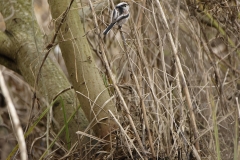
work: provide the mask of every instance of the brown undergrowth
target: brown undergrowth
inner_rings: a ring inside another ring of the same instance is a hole
[[[71,155],[75,159],[184,159],[238,159],[239,155],[238,133],[239,112],[240,114],[238,101],[240,84],[239,76],[240,72],[239,65],[239,29],[240,31],[238,4],[230,1],[194,1],[194,3],[190,1],[144,1],[129,1],[131,13],[129,21],[120,31],[115,28],[105,37],[99,36],[96,27],[102,31],[109,24],[111,5],[100,8],[96,7],[92,12],[97,14],[90,14],[83,18],[86,35],[96,60],[98,69],[113,100],[119,114],[111,117],[118,124],[120,129],[114,132],[114,139],[111,139],[111,151],[104,151],[104,142],[98,139],[94,135],[90,136],[94,141],[79,149],[73,147],[67,151],[63,149],[61,145],[56,143],[54,147],[55,154],[50,154],[54,160],[65,156],[64,160]],[[25,107],[30,105],[31,99],[25,99],[32,89],[24,87],[24,82],[18,84],[21,80],[10,74],[7,81],[15,103],[23,127],[27,124],[26,116],[30,111]],[[32,157],[37,158],[45,149],[45,139],[41,138],[46,128],[41,123],[35,129],[33,138],[28,138],[26,143],[33,145],[36,154]],[[2,108],[1,116],[4,120],[2,126],[10,126],[10,120],[6,114],[6,109]],[[141,141],[140,145],[133,130],[132,122],[136,129]],[[89,1],[83,1],[81,6],[89,8]],[[102,57],[102,52],[106,52],[107,62]],[[123,107],[126,103],[129,112]],[[5,141],[12,142],[7,137]],[[36,144],[36,137],[40,138]],[[98,22],[93,22],[95,17]],[[106,65],[110,66],[110,72]],[[7,131],[12,133],[11,128]],[[143,144],[144,150],[140,149]],[[115,88],[118,88],[121,94]],[[124,37],[119,33],[123,33]]]

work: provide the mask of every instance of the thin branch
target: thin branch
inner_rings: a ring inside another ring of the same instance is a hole
[[[19,146],[21,158],[21,160],[27,160],[28,158],[27,154],[27,150],[24,136],[23,131],[21,126],[20,121],[15,108],[13,103],[9,92],[7,88],[7,86],[3,77],[2,71],[0,71],[0,85],[4,96],[6,100],[7,105],[9,114],[10,114],[11,119],[13,123],[13,128],[16,132],[16,135]]]
[[[44,63],[46,60],[51,50],[51,49],[54,45],[54,43],[56,39],[62,25],[66,19],[67,17],[67,15],[70,10],[71,6],[74,1],[75,0],[71,0],[71,1],[68,7],[64,13],[63,12],[62,18],[59,25],[58,26],[58,27],[51,41],[46,48],[48,49],[48,50],[45,55],[39,69],[37,77],[35,83],[35,88],[38,83],[39,78],[41,71],[42,68]]]
[[[195,116],[193,112],[193,108],[191,98],[189,91],[184,74],[181,64],[178,54],[178,51],[176,45],[173,40],[173,37],[170,31],[166,17],[162,7],[159,1],[156,1],[157,6],[163,19],[163,23],[167,30],[167,36],[170,42],[176,62],[177,66],[178,69],[183,83],[182,85],[183,85],[184,92],[186,97],[187,105],[190,115],[191,123],[193,130],[195,140],[198,136],[198,131],[196,123]],[[199,141],[196,141],[195,146],[198,151],[200,150]]]
[[[71,0],[71,1],[68,7],[64,13],[63,14],[60,24],[59,24],[57,29],[52,39],[50,44],[46,47],[48,50],[45,54],[45,55],[41,64],[39,68],[39,71],[38,71],[34,86],[34,91],[32,100],[31,109],[32,107],[31,111],[34,107],[36,97],[37,99],[36,92],[36,87],[38,83],[40,76],[41,71],[44,64],[51,50],[54,45],[53,45],[56,39],[60,29],[64,21],[66,20],[68,12],[69,12],[72,4],[74,0]],[[28,125],[27,125],[25,130],[29,129],[28,128]],[[31,112],[30,115],[31,117]]]
[[[117,87],[115,76],[112,71],[107,60],[107,58],[104,50],[103,43],[104,42],[100,41],[100,48],[102,53],[103,59],[105,63],[107,70],[112,81],[114,87],[119,97],[123,104],[123,106],[126,112],[126,115],[129,120],[131,126],[135,134],[138,144],[139,144],[142,151],[145,157],[146,153],[144,147],[142,143],[139,135],[135,126],[132,118],[129,111],[128,107],[118,86]],[[96,15],[93,7],[92,6],[92,2],[89,0],[89,4],[92,10],[92,12],[94,19],[95,26],[97,29],[97,34],[99,35],[99,39],[101,40],[100,33],[101,35],[97,21]]]
[[[131,70],[133,74],[133,78],[137,88],[137,92],[140,99],[140,102],[141,106],[140,104],[143,113],[143,117],[146,127],[149,141],[152,154],[153,158],[157,157],[156,156],[154,148],[153,139],[151,134],[149,125],[146,111],[146,107],[142,96],[140,86],[136,76],[134,73],[134,70],[132,64],[130,60],[130,57],[127,51],[127,46],[124,35],[120,27],[120,32],[123,42],[126,55],[127,54],[129,65],[131,66]]]

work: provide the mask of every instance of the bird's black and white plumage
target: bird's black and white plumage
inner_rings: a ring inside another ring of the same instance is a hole
[[[103,32],[104,35],[108,34],[108,33],[115,24],[119,26],[120,27],[125,23],[126,23],[130,15],[129,11],[129,7],[128,3],[124,2],[122,2],[118,4],[115,7],[115,8],[112,13],[112,21],[111,23]]]

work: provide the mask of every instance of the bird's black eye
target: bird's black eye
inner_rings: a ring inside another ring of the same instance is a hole
[[[122,4],[124,5],[121,5],[121,7],[126,7],[126,4]]]

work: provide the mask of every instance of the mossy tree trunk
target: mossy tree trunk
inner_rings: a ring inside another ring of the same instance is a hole
[[[2,0],[0,3],[0,11],[4,17],[7,17],[13,13],[14,14],[10,19],[6,21],[6,29],[4,32],[0,32],[0,63],[22,75],[23,77],[29,85],[34,86],[35,81],[41,64],[44,56],[47,51],[46,46],[48,44],[44,44],[44,38],[34,18],[32,5],[30,0],[20,0],[16,2],[12,2],[7,0]],[[38,96],[42,95],[48,101],[49,105],[53,99],[58,93],[71,86],[66,77],[62,71],[57,64],[53,62],[50,58],[47,58],[43,66],[40,77],[39,82],[36,88],[37,90]],[[79,111],[78,121],[74,120],[69,125],[69,132],[72,143],[78,141],[76,131],[80,130],[84,131],[88,125],[88,122],[84,115],[84,114],[81,108]],[[65,92],[60,95],[63,100],[64,105],[66,109],[66,117],[69,118],[74,112],[79,104],[79,102],[76,102],[75,94],[73,90],[68,90],[70,91]],[[64,114],[63,114],[61,101],[59,98],[55,103],[53,107],[53,115],[55,119],[59,124],[60,127],[64,126]],[[64,134],[60,137],[62,141],[66,142]],[[60,128],[54,127],[56,134]]]
[[[70,136],[72,141],[77,141],[77,136],[75,132],[78,130],[85,130],[88,125],[88,122],[82,111],[84,112],[89,121],[93,121],[92,126],[96,135],[100,137],[105,137],[113,130],[117,128],[116,124],[110,117],[108,111],[109,109],[116,115],[115,105],[110,99],[110,97],[96,66],[89,46],[84,34],[85,34],[76,9],[70,11],[66,20],[62,26],[58,37],[65,62],[75,91],[77,91],[77,95],[81,105],[80,114],[78,121],[72,121],[69,125]],[[6,0],[0,1],[0,11],[5,18],[14,13],[12,17],[6,21],[7,28],[4,32],[0,32],[0,60],[1,64],[21,74],[26,81],[32,86],[34,87],[39,68],[47,51],[46,47],[48,44],[44,42],[44,37],[39,28],[35,20],[32,5],[30,0],[26,1],[20,0],[16,3],[12,3]],[[52,100],[57,94],[70,86],[70,84],[60,68],[49,58],[47,58],[42,68],[40,78],[36,88],[38,93],[45,97],[50,104]],[[70,90],[61,94],[63,100],[65,105],[67,118],[70,117],[75,110],[78,104],[74,103],[75,94],[73,90]],[[53,18],[59,18],[69,5],[69,1],[51,1],[51,9],[53,14]],[[62,111],[60,99],[54,104],[54,117],[58,122],[60,126],[64,126],[64,116]],[[66,142],[62,134],[62,140]],[[58,128],[54,128],[57,133]],[[74,9],[76,5],[74,1]],[[58,23],[55,24],[57,27]]]
[[[77,93],[82,108],[85,114],[89,121],[93,121],[93,129],[96,135],[100,137],[104,137],[109,134],[112,130],[117,128],[116,123],[110,118],[108,110],[111,110],[115,115],[116,113],[115,107],[112,101],[110,101],[110,97],[108,91],[104,85],[102,77],[101,77],[97,68],[89,45],[87,41],[83,27],[79,17],[77,9],[71,9],[68,14],[66,20],[63,24],[58,35],[59,44],[63,55],[64,60],[66,64],[70,78],[74,88]],[[66,1],[50,0],[49,3],[51,10],[52,15],[55,20],[55,24],[56,28],[58,27],[61,17],[69,5],[71,1]],[[72,8],[77,8],[76,2],[73,2]]]

